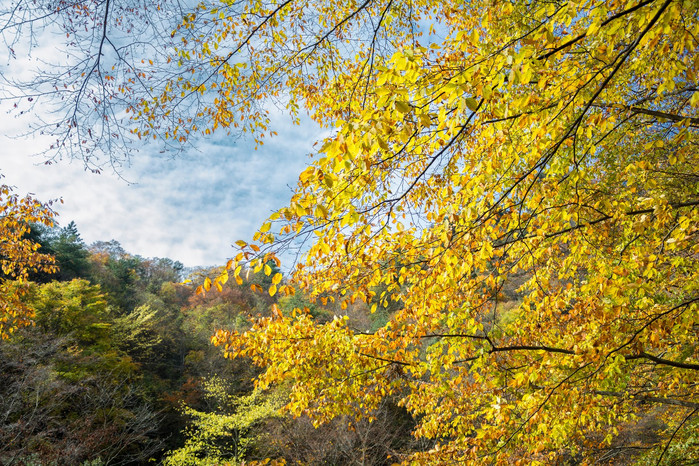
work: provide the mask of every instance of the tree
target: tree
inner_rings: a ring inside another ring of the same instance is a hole
[[[193,424],[188,431],[184,446],[168,453],[163,462],[166,466],[199,465],[238,464],[244,461],[244,455],[256,440],[250,433],[253,426],[265,419],[274,417],[280,404],[279,397],[274,394],[265,394],[255,391],[245,396],[232,396],[224,380],[214,377],[203,381],[207,396],[214,406],[212,412],[202,412],[188,406],[182,406],[183,413],[192,418]]]
[[[69,282],[63,282],[55,281],[38,286],[31,286],[30,292],[25,299],[36,312],[35,322],[43,331],[60,336],[70,335],[78,342],[87,347],[93,345],[111,347],[111,324],[108,319],[110,311],[108,307],[105,295],[101,292],[99,285],[92,285],[86,280],[76,279]]]
[[[77,229],[76,223],[72,221],[65,227],[60,229],[51,243],[50,248],[51,252],[59,263],[59,275],[57,279],[66,281],[78,278],[86,278],[89,274],[89,254],[85,245]]]
[[[51,209],[51,202],[44,204],[30,196],[22,198],[12,192],[12,187],[2,184],[0,188],[0,265],[2,272],[0,279],[0,339],[5,339],[19,327],[31,325],[34,311],[21,301],[21,297],[27,293],[27,281],[30,274],[40,272],[55,273],[54,258],[38,251],[40,245],[26,236],[30,231],[30,223],[35,223],[52,226],[55,214]]]
[[[117,170],[126,161],[135,141],[141,140],[122,123],[129,120],[128,113],[134,99],[150,95],[155,81],[150,69],[165,63],[167,52],[171,47],[170,32],[181,20],[185,6],[176,0],[163,2],[102,0],[54,1],[13,0],[0,6],[0,36],[7,48],[9,61],[20,61],[20,68],[26,67],[33,71],[24,75],[3,73],[0,90],[0,102],[11,104],[17,115],[30,114],[34,117],[28,122],[28,132],[53,137],[48,164],[66,157],[79,157],[93,172],[100,172],[105,164]],[[56,40],[56,36],[65,37],[63,42]],[[50,50],[45,54],[47,43]]]
[[[10,104],[16,115],[33,114],[28,131],[55,138],[47,151],[49,164],[64,158],[80,158],[88,168],[98,173],[107,165],[118,171],[134,150],[152,138],[162,140],[164,150],[178,150],[198,134],[209,134],[215,130],[253,134],[259,143],[269,127],[269,104],[285,105],[298,118],[300,105],[313,106],[321,95],[317,91],[335,80],[338,71],[353,71],[359,76],[371,74],[382,57],[388,57],[405,41],[395,44],[394,39],[405,34],[409,43],[415,39],[421,18],[434,18],[430,10],[410,4],[343,3],[336,5],[316,1],[296,4],[290,0],[261,2],[234,2],[214,0],[193,7],[177,0],[154,2],[135,0],[82,0],[78,1],[14,0],[0,8],[0,35],[7,48],[10,61],[29,57],[32,73],[3,76],[0,88],[0,102]],[[361,68],[342,57],[356,52],[362,56]],[[63,42],[51,40],[50,52],[45,54],[46,36],[66,38]],[[317,111],[313,115],[328,124],[334,116]],[[366,41],[354,41],[356,32]],[[328,19],[317,24],[317,17]],[[32,61],[33,53],[42,57]]]
[[[53,257],[57,267],[56,273],[34,273],[29,277],[33,281],[45,283],[53,279],[61,281],[67,281],[77,278],[89,278],[90,271],[89,253],[77,229],[75,222],[71,221],[65,228],[47,228],[39,224],[31,226],[31,231],[28,237],[41,245],[40,251]]]
[[[304,99],[314,113],[338,128],[324,142],[314,163],[303,172],[291,204],[271,217],[256,236],[257,246],[243,244],[239,261],[258,268],[279,245],[306,238],[311,244],[294,274],[295,283],[317,296],[339,291],[347,303],[360,298],[378,307],[400,301],[403,307],[374,333],[353,331],[345,317],[320,325],[307,315],[261,319],[247,334],[220,332],[215,338],[233,356],[246,355],[268,370],[258,379],[261,387],[296,379],[288,410],[323,422],[339,415],[367,416],[385,397],[396,396],[419,421],[415,434],[433,441],[433,449],[410,457],[415,462],[525,463],[600,457],[618,439],[617,432],[651,405],[662,406],[657,415],[665,429],[647,456],[660,463],[670,444],[684,437],[699,410],[697,326],[699,312],[697,126],[697,4],[677,1],[516,3],[419,2],[412,7],[438,13],[439,22],[425,46],[402,40],[402,49],[385,59],[340,54],[344,62],[318,94]],[[506,301],[503,292],[514,279],[522,281],[517,299]],[[682,451],[685,458],[699,458],[695,445]],[[401,8],[382,1],[389,17]],[[291,94],[305,90],[295,82]],[[330,12],[326,23],[339,24]],[[342,39],[348,29],[332,32]]]
[[[130,357],[118,351],[114,341],[112,325],[106,300],[99,287],[84,280],[74,280],[70,282],[53,282],[41,285],[30,284],[30,292],[23,298],[36,313],[36,326],[17,331],[10,340],[0,342],[0,461],[4,464],[83,464],[87,461],[102,461],[106,464],[132,464],[145,462],[162,448],[162,442],[154,438],[163,418],[148,404],[141,372]]]
[[[289,206],[275,213],[218,279],[218,284],[248,268],[259,272],[286,247],[304,244],[289,285],[277,278],[269,294],[292,293],[294,284],[316,297],[341,296],[344,303],[362,299],[376,309],[401,302],[386,324],[374,332],[353,330],[343,316],[321,324],[304,312],[263,318],[246,334],[220,331],[214,339],[232,356],[244,355],[268,369],[257,379],[260,387],[294,380],[288,412],[309,415],[318,423],[343,415],[369,417],[386,397],[396,397],[418,421],[415,433],[435,446],[406,459],[418,462],[484,463],[550,462],[572,457],[590,460],[623,437],[614,433],[651,403],[664,429],[647,454],[660,464],[674,445],[685,445],[682,455],[696,460],[699,453],[688,439],[699,412],[697,326],[699,306],[699,177],[696,147],[699,104],[697,38],[699,7],[691,0],[598,0],[561,2],[345,1],[339,2],[272,0],[203,5],[188,13],[172,35],[178,48],[156,56],[180,68],[168,75],[143,70],[144,94],[136,97],[129,85],[123,92],[135,135],[185,141],[195,133],[221,129],[267,131],[265,104],[277,101],[297,116],[303,107],[319,123],[335,129],[323,142],[313,163],[302,174]],[[107,19],[108,1],[99,5]]]

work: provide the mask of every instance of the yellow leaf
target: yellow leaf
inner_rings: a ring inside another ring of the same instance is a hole
[[[466,105],[470,110],[475,112],[478,108],[479,104],[477,100],[473,98],[466,98],[465,101]]]
[[[401,113],[405,113],[403,114],[410,112],[411,108],[409,104],[405,102],[397,100],[396,102],[395,100],[395,108]]]

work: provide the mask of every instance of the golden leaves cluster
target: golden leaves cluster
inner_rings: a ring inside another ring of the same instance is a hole
[[[0,338],[7,338],[19,327],[31,325],[34,312],[20,299],[27,291],[29,275],[36,272],[46,272],[51,273],[57,271],[53,257],[39,252],[40,245],[27,237],[31,223],[52,226],[55,214],[51,209],[49,204],[42,203],[31,196],[21,198],[12,192],[12,187],[2,184],[0,188],[0,265],[2,273],[0,280]]]
[[[363,300],[373,309],[399,303],[386,325],[373,333],[355,330],[343,316],[326,323],[315,322],[308,313],[262,319],[245,335],[222,332],[214,338],[232,356],[242,355],[267,368],[258,384],[293,382],[289,412],[310,414],[319,422],[337,415],[367,413],[383,397],[396,397],[419,421],[415,434],[432,440],[434,448],[411,458],[415,461],[517,464],[556,461],[563,453],[592,452],[613,441],[615,429],[638,414],[638,400],[661,405],[668,426],[681,426],[687,411],[699,407],[696,373],[699,368],[699,165],[698,12],[696,2],[676,0],[563,2],[336,2],[331,10],[320,5],[271,2],[260,11],[265,30],[251,46],[264,46],[246,79],[258,84],[260,78],[282,76],[291,102],[301,101],[318,121],[335,128],[301,176],[289,206],[275,213],[229,266],[237,277],[245,264],[261,270],[281,246],[305,240],[306,253],[293,272],[293,282],[320,300],[334,295],[346,303]],[[303,18],[315,12],[325,35],[304,34]],[[398,33],[427,22],[433,23],[428,37]],[[334,53],[356,33],[355,53]],[[390,38],[390,45],[373,55],[377,37]],[[220,24],[238,26],[251,18],[243,14]],[[373,24],[372,34],[361,36],[362,25]]]

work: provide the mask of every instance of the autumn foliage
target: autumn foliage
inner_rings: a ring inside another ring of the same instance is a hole
[[[245,284],[276,299],[302,289],[319,306],[340,304],[335,319],[317,319],[305,308],[286,313],[274,302],[270,316],[257,318],[249,331],[220,330],[212,339],[231,357],[246,356],[262,369],[257,388],[284,387],[290,391],[286,412],[308,416],[318,425],[338,418],[370,420],[384,403],[396,402],[416,420],[414,435],[429,446],[398,459],[419,464],[516,464],[609,461],[609,453],[637,449],[627,431],[649,412],[658,423],[657,440],[643,445],[644,459],[659,464],[677,458],[697,461],[699,341],[699,87],[699,5],[693,0],[452,1],[257,0],[204,2],[183,15],[158,3],[119,9],[109,0],[61,9],[58,13],[83,21],[65,26],[68,48],[75,42],[86,58],[26,85],[58,99],[65,117],[42,128],[65,142],[57,152],[75,151],[88,165],[124,141],[158,138],[177,146],[217,130],[251,133],[259,144],[269,132],[269,106],[285,106],[297,122],[305,112],[328,132],[299,181],[289,205],[274,213],[217,277],[204,279],[204,291]],[[342,313],[359,302],[385,317],[385,324],[368,330]],[[291,257],[289,280],[284,279],[279,261]],[[245,279],[260,271],[270,279],[250,284]],[[140,37],[161,34],[158,48]],[[24,20],[5,27],[21,35]],[[61,94],[53,90],[56,81],[67,81]]]
[[[212,56],[216,100],[209,110],[213,127],[229,121],[227,90],[255,84],[271,90],[284,88],[292,110],[302,102],[318,122],[334,127],[301,177],[290,205],[275,213],[229,267],[238,276],[241,263],[259,269],[287,245],[304,240],[309,247],[293,271],[293,282],[320,300],[364,301],[374,310],[399,302],[386,325],[373,332],[358,331],[345,316],[320,324],[304,311],[258,320],[252,330],[242,334],[221,331],[212,339],[232,357],[246,356],[267,370],[258,379],[259,386],[293,383],[288,412],[311,415],[319,424],[340,415],[367,416],[386,398],[396,398],[419,421],[414,434],[432,441],[432,448],[404,459],[423,463],[548,463],[569,457],[594,458],[618,440],[619,428],[653,406],[668,430],[650,455],[661,461],[671,442],[685,438],[699,410],[698,383],[699,253],[698,114],[697,4],[690,1],[592,1],[576,2],[334,2],[248,2],[239,16],[203,11],[222,32],[200,37],[192,52]],[[186,81],[184,89],[203,89],[203,84]],[[232,55],[214,58],[222,44]],[[682,454],[697,458],[696,444]],[[237,55],[236,43],[251,55]]]
[[[30,231],[30,224],[34,223],[52,226],[54,214],[49,204],[42,203],[31,196],[21,198],[12,192],[12,188],[7,185],[0,185],[0,265],[2,272],[0,279],[0,338],[5,339],[19,327],[31,325],[34,311],[20,299],[27,291],[27,283],[30,273],[43,272],[51,273],[57,271],[52,257],[39,251],[40,245],[26,236]]]

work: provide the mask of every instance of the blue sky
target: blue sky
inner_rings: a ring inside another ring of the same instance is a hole
[[[44,158],[30,156],[46,148],[47,141],[36,138],[26,139],[10,138],[23,130],[22,119],[5,118],[1,137],[0,172],[6,176],[3,182],[15,186],[20,194],[31,192],[42,200],[63,198],[64,203],[56,208],[60,215],[59,221],[63,226],[74,219],[85,242],[116,239],[130,253],[148,257],[168,257],[190,266],[223,264],[233,253],[232,243],[239,239],[249,240],[256,229],[269,214],[287,202],[301,170],[309,163],[314,143],[321,135],[321,131],[311,121],[296,127],[287,116],[279,114],[273,118],[272,129],[280,133],[255,151],[253,140],[220,135],[195,142],[195,148],[173,159],[167,155],[159,154],[154,144],[133,156],[131,167],[123,168],[122,179],[108,171],[98,175],[85,171],[81,161],[64,161],[51,165],[43,165]]]
[[[62,198],[65,203],[56,206],[62,226],[74,220],[86,243],[116,239],[130,253],[148,257],[169,257],[190,266],[222,264],[235,253],[231,245],[238,239],[250,240],[253,233],[270,214],[288,201],[299,174],[310,161],[309,154],[313,152],[313,143],[321,137],[321,130],[309,120],[296,127],[285,113],[272,113],[270,130],[277,131],[278,136],[266,139],[265,144],[255,151],[253,140],[219,134],[193,142],[194,148],[173,159],[167,154],[160,154],[160,145],[152,143],[133,155],[131,165],[123,168],[118,176],[108,170],[98,175],[86,171],[81,161],[64,160],[51,165],[44,165],[45,157],[32,155],[46,150],[53,141],[35,134],[29,138],[16,138],[26,131],[37,115],[50,114],[53,107],[39,104],[46,99],[37,99],[35,111],[19,116],[12,110],[13,101],[2,98],[13,93],[13,81],[31,81],[39,69],[51,69],[81,57],[80,52],[63,43],[64,33],[60,23],[50,18],[33,26],[33,43],[25,26],[17,42],[12,42],[14,28],[0,34],[0,114],[3,119],[0,128],[0,174],[4,175],[2,182],[14,186],[18,194],[33,193],[41,200]],[[119,25],[110,25],[110,40],[120,41],[124,37]],[[100,30],[77,31],[88,38]],[[8,43],[14,47],[15,57],[6,50]],[[87,40],[79,44],[88,47],[95,42]],[[4,19],[13,18],[6,7]],[[148,46],[143,49],[149,53],[153,50]]]

